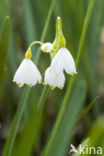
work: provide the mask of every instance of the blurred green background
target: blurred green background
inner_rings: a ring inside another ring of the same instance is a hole
[[[78,71],[73,88],[70,101],[66,112],[64,117],[65,119],[60,126],[61,131],[59,131],[50,152],[49,156],[59,156],[70,155],[68,154],[70,147],[70,142],[77,146],[85,139],[94,123],[104,112],[104,0],[95,0],[94,6],[86,37],[83,48],[83,52],[80,61],[77,71]],[[1,94],[0,99],[0,155],[2,155],[2,152],[16,111],[23,92],[24,87],[19,89],[16,84],[12,82],[13,76],[16,70],[20,63],[23,59],[26,51],[28,47],[31,42],[36,40],[40,40],[42,35],[43,30],[50,7],[51,3],[51,0],[0,0],[0,32],[2,32],[4,20],[6,16],[10,16],[10,31],[8,52],[4,69],[4,76],[3,81],[0,81],[0,86],[2,86]],[[41,117],[41,121],[38,132],[35,138],[33,137],[34,131],[31,132],[35,125],[34,120],[35,109],[37,106],[43,87],[42,85],[37,85],[32,88],[27,103],[22,119],[15,142],[13,149],[13,156],[28,156],[27,151],[31,151],[30,156],[40,156],[40,154],[43,150],[46,144],[56,118],[63,98],[67,87],[70,76],[66,74],[66,81],[65,86],[63,90],[57,89],[57,88],[53,90],[49,89],[48,95],[45,103],[45,107]],[[76,57],[84,20],[88,5],[89,0],[56,0],[45,38],[44,37],[44,42],[53,42],[55,35],[55,25],[57,16],[60,16],[62,18],[63,28],[63,32],[67,43],[67,47],[70,51],[74,58]],[[50,58],[48,54],[43,54],[41,51],[41,55],[39,60],[38,67],[41,72],[43,77],[46,69],[50,64]],[[93,105],[91,109],[81,120],[77,122],[77,120],[84,108],[88,106],[99,94],[100,99]],[[32,48],[33,57],[34,59],[38,51],[38,46]],[[3,50],[0,47],[0,62],[2,62],[2,54]],[[7,46],[8,38],[5,38],[4,46]],[[101,116],[101,125],[104,124],[104,118]],[[104,132],[102,135],[103,143],[104,141]],[[71,124],[74,131],[70,130]],[[102,142],[97,142],[98,146]],[[73,113],[73,117],[71,121],[71,116]],[[59,142],[64,142],[60,145]],[[75,124],[73,125],[74,120]],[[100,133],[100,130],[97,131]],[[32,142],[32,145],[29,144]],[[104,130],[103,125],[102,128]]]

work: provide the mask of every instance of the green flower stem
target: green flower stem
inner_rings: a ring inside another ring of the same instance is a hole
[[[68,88],[65,95],[61,108],[59,113],[55,124],[49,140],[44,153],[43,155],[46,156],[48,156],[48,152],[54,139],[58,129],[61,121],[63,117],[64,113],[66,109],[66,108],[69,98],[71,92],[75,77],[75,76],[76,75],[72,76],[70,81],[68,85]],[[82,32],[80,41],[77,55],[76,59],[75,63],[76,61],[76,67],[78,67],[78,65],[82,52],[83,45],[84,43],[85,37],[87,30],[88,26],[92,11],[94,3],[94,0],[89,0],[89,4],[87,12],[84,23]]]
[[[30,49],[33,45],[38,44],[42,45],[44,43],[39,41],[35,41],[31,43],[29,47]]]
[[[98,96],[95,98],[94,99],[82,112],[79,117],[77,121],[78,122],[83,119],[86,114],[90,111],[94,104],[97,104],[95,103],[99,100],[100,96]]]
[[[39,112],[38,115],[39,113],[39,118],[44,107],[44,102],[45,104],[46,97],[48,93],[49,86],[47,85],[46,85],[43,90],[42,94],[40,98],[39,103],[37,107],[37,112]]]
[[[21,97],[18,108],[17,110],[11,126],[10,132],[6,143],[4,148],[3,155],[4,156],[11,156],[12,154],[13,145],[16,137],[16,135],[18,131],[19,126],[23,115],[23,113],[27,103],[31,89],[29,88],[24,88],[24,90]],[[51,17],[54,7],[56,0],[52,0],[51,6],[50,6],[47,18],[45,24],[41,38],[41,41],[45,41],[43,40],[45,39],[49,24]],[[34,59],[35,64],[38,64],[41,52],[40,54],[40,50],[38,50],[36,57]]]
[[[42,45],[44,43],[39,41],[35,41],[31,43],[28,48],[25,55],[25,58],[30,59],[32,58],[32,54],[31,47],[36,44],[38,44]]]
[[[47,18],[44,29],[43,28],[43,32],[40,40],[41,40],[43,43],[48,29],[48,28],[51,17],[54,7],[56,0],[52,0],[52,1],[48,14]],[[38,50],[37,54],[34,60],[34,61],[37,66],[38,61],[40,57],[40,53],[41,55],[40,50]]]

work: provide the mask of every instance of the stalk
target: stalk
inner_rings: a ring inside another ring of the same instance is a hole
[[[75,74],[73,77],[72,75],[70,82],[69,82],[67,90],[63,101],[61,107],[57,118],[52,132],[47,145],[43,155],[46,156],[48,156],[48,153],[52,143],[54,139],[60,124],[67,106],[69,98],[72,88],[75,78]],[[87,11],[84,22],[83,29],[81,35],[81,37],[78,50],[77,55],[75,62],[76,63],[76,67],[78,67],[78,65],[82,52],[82,50],[86,34],[88,27],[89,22],[90,20],[93,7],[94,3],[94,0],[89,0],[88,10]]]
[[[30,91],[32,89],[28,88],[25,88],[22,94],[22,96],[20,100],[19,105],[16,112],[15,116],[12,123],[9,135],[6,143],[4,147],[3,154],[3,156],[11,156],[12,154],[13,145],[15,141],[16,135],[18,131],[19,126],[22,118],[23,114],[25,108],[29,97]],[[52,0],[52,2],[50,6],[47,18],[45,24],[41,38],[42,43],[43,42],[46,36],[46,35],[48,28],[51,17],[54,7],[56,0]],[[35,65],[36,64],[38,64],[41,52],[40,54],[40,50],[38,50],[37,53],[36,58],[34,58]]]

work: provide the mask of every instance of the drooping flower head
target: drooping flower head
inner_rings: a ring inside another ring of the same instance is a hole
[[[40,73],[39,71],[33,62],[29,59],[25,58],[20,65],[16,72],[14,76],[13,81],[17,83],[19,87],[21,87],[25,84],[29,85],[31,87],[35,85],[36,85],[37,82],[40,83],[42,82],[42,78]]]
[[[17,83],[19,87],[21,87],[25,84],[29,85],[31,87],[35,85],[36,85],[37,81],[38,83],[42,83],[42,78],[40,73],[38,69],[35,65],[31,60],[32,53],[31,52],[31,48],[29,48],[26,53],[25,58],[20,65],[16,72],[14,76],[13,81]]]
[[[51,70],[56,71],[54,72],[59,73],[65,71],[69,74],[72,75],[77,73],[76,70],[75,63],[73,58],[70,52],[65,48],[60,48],[59,50],[53,59],[50,66]]]
[[[53,89],[56,87],[60,88],[61,89],[64,87],[65,77],[63,72],[57,73],[53,71],[55,70],[51,70],[50,66],[49,68],[47,68],[46,72],[45,70],[45,75],[44,82],[45,84],[49,84],[52,90]]]
[[[42,82],[42,78],[40,73],[38,69],[35,65],[31,60],[32,55],[31,50],[32,45],[37,44],[41,44],[41,50],[46,53],[49,53],[51,58],[51,63],[50,65],[45,72],[45,74],[44,83],[50,85],[53,90],[56,86],[57,87],[61,89],[64,87],[65,80],[64,71],[69,74],[72,75],[77,74],[74,60],[71,54],[66,47],[66,41],[62,32],[62,24],[61,19],[59,16],[56,21],[56,34],[55,39],[53,42],[53,44],[48,42],[43,44],[42,42],[38,41],[32,42],[29,47],[26,53],[25,58],[20,65],[17,71],[14,76],[13,81],[14,81],[19,85],[17,86],[21,87],[25,84],[29,84],[27,85],[31,86],[35,85],[38,81],[38,83]]]
[[[51,87],[52,88],[58,87],[59,88],[63,88],[65,80],[64,72],[65,70],[68,74],[73,75],[77,73],[76,70],[75,63],[73,58],[71,54],[66,47],[66,41],[63,35],[62,30],[62,25],[60,17],[58,17],[56,23],[56,35],[55,39],[53,43],[53,50],[50,47],[49,42],[47,45],[48,46],[47,49],[51,49],[50,52],[49,50],[46,52],[49,52],[51,57],[52,60],[50,65],[46,71],[45,73],[45,77],[44,80],[45,84],[49,84]],[[45,45],[46,44],[41,45],[44,47]]]

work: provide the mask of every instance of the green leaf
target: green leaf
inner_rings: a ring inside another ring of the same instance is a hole
[[[90,110],[93,106],[98,100],[100,97],[98,96],[85,108],[79,117],[78,121],[80,121]]]
[[[21,120],[25,109],[26,107],[27,102],[30,94],[31,89],[27,87],[25,87],[21,96],[21,98],[19,102],[19,105],[14,118],[12,123],[10,132],[8,138],[8,139],[4,147],[3,156],[10,156],[12,152],[13,147],[16,136],[19,126]],[[45,39],[49,24],[51,17],[54,7],[56,0],[53,0],[50,6],[47,18],[45,24],[41,38],[41,41],[44,41]],[[33,59],[36,65],[37,65],[41,54],[41,51],[39,50],[38,49],[36,57],[33,58],[35,59]]]
[[[81,146],[82,148],[89,144],[89,138],[85,139],[81,144]],[[79,153],[75,153],[71,156],[83,156],[83,155]],[[79,148],[78,146],[77,151],[80,152],[80,147]]]
[[[50,149],[47,154],[47,155],[51,156],[55,155],[53,156],[64,156],[65,154],[69,149],[69,144],[73,135],[74,129],[77,122],[77,117],[78,119],[79,114],[82,109],[84,105],[84,101],[86,96],[86,86],[85,82],[82,82],[82,81],[78,83],[77,84],[75,88],[72,93],[70,101],[68,102],[68,106],[61,123],[56,134],[55,133],[55,137],[50,147]],[[41,155],[44,155],[44,151],[43,154]],[[76,101],[77,98],[77,103]]]
[[[4,25],[1,33],[0,42],[0,95],[1,93],[2,87],[4,76],[6,62],[8,49],[9,40],[10,28],[10,18],[7,16],[4,21]]]
[[[75,75],[73,76],[72,76],[68,85],[67,90],[65,94],[65,96],[62,103],[59,113],[54,126],[53,129],[53,130],[50,137],[49,142],[47,145],[47,147],[44,155],[47,156],[47,154],[54,139],[55,135],[56,134],[59,127],[65,111],[68,103],[69,98],[73,85],[75,79]],[[87,11],[84,22],[82,31],[81,35],[81,39],[80,40],[78,49],[77,56],[75,61],[76,67],[77,69],[80,59],[81,56],[83,51],[82,52],[84,41],[85,41],[85,37],[87,32],[88,26],[91,16],[91,15],[93,8],[94,4],[94,0],[90,0],[92,1],[89,1],[89,3]]]
[[[41,119],[42,115],[45,102],[46,98],[46,97],[48,90],[48,88],[50,87],[46,86],[43,91],[43,93],[40,99],[39,104],[37,107],[38,108],[34,108],[30,115],[29,119],[22,133],[17,141],[14,149],[15,149],[13,153],[13,156],[24,156],[22,155],[26,156],[30,156],[31,154],[32,148],[34,143],[35,145],[37,137],[38,136],[39,128],[41,121]],[[25,148],[25,152],[24,150]]]
[[[81,152],[79,147],[78,146],[78,151],[79,151],[82,153],[76,154],[78,153],[75,153],[71,156],[86,156],[84,155],[90,156],[94,155],[96,156],[101,155],[103,156],[104,154],[104,116],[100,116],[97,120],[92,126],[91,130],[90,131],[87,135],[87,138],[89,139],[87,139],[81,143],[81,147],[82,147],[85,149],[83,150],[84,152],[85,153]],[[102,153],[100,154],[96,153],[98,152],[98,148],[99,146],[102,150]],[[91,147],[95,148],[95,150],[91,150],[91,153],[89,153]]]
[[[26,36],[28,43],[29,44],[35,40],[36,40],[37,36],[36,38],[37,34],[36,27],[34,23],[34,19],[32,13],[31,4],[29,0],[23,0],[23,4],[24,16],[23,15],[24,19],[23,17],[24,21],[25,25],[24,24],[26,35]]]
[[[90,143],[89,143],[91,147],[94,146],[92,147],[97,147],[101,146],[103,149],[104,152],[104,115],[103,115],[99,117],[97,121],[93,124],[91,130],[88,135],[88,136],[90,139]],[[103,154],[104,156],[104,153]]]

